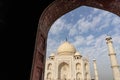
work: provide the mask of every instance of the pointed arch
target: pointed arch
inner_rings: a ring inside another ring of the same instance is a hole
[[[50,71],[47,75],[47,80],[52,80],[52,73]]]
[[[80,63],[76,63],[76,70],[81,70],[81,64]]]
[[[79,72],[77,73],[76,74],[76,80],[81,80],[81,76],[82,77],[80,72]]]
[[[47,66],[47,70],[51,70],[52,68],[52,64],[50,62]]]
[[[88,69],[88,63],[85,63],[84,66],[86,72]]]
[[[85,75],[85,80],[89,80],[89,76],[87,72]]]
[[[69,64],[68,64],[64,62],[62,63],[58,66],[58,79],[63,80],[67,80],[69,75]]]

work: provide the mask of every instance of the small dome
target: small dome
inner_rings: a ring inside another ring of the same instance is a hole
[[[67,41],[63,43],[58,47],[57,53],[58,51],[58,54],[71,54],[72,52],[72,54],[76,52],[76,50],[74,46],[68,42]]]
[[[50,56],[51,57],[55,56],[54,52],[53,54],[52,52]]]
[[[106,36],[106,40],[108,40],[112,39],[111,36]]]
[[[80,55],[80,53],[78,52],[76,52],[75,55]]]
[[[93,59],[93,61],[96,61],[96,59]]]

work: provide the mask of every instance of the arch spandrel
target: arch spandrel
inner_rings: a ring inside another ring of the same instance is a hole
[[[35,48],[34,51],[33,62],[31,72],[31,76],[30,80],[43,80],[43,76],[42,78],[44,71],[44,66],[45,61],[44,58],[45,60],[46,45],[47,35],[49,30],[51,26],[55,21],[57,19],[66,13],[69,12],[74,9],[79,7],[83,5],[86,6],[88,6],[101,9],[114,13],[119,16],[120,16],[120,1],[118,0],[56,0],[52,3],[45,9],[40,17],[38,25],[37,33],[36,38]],[[37,58],[37,56],[39,53],[39,56],[42,56],[42,58]],[[36,76],[39,71],[39,76],[36,77]],[[36,67],[41,66],[38,68]],[[35,62],[40,62],[38,63]]]

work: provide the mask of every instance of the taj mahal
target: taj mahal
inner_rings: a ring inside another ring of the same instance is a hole
[[[44,80],[99,80],[98,72],[97,69],[96,60],[93,59],[94,73],[95,78],[93,79],[91,79],[90,68],[89,60],[85,57],[81,55],[81,53],[77,51],[75,47],[69,42],[68,41],[64,41],[58,48],[56,52],[57,53],[51,53],[51,54],[48,59],[46,59],[45,67]],[[119,65],[118,65],[114,49],[112,43],[112,38],[109,36],[107,36],[106,39],[106,43],[108,47],[109,54],[108,54],[110,58],[112,70],[113,70],[114,80],[120,80],[120,76]]]

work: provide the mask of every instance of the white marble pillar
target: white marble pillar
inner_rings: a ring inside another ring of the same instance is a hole
[[[109,36],[106,37],[106,42],[108,47],[110,60],[111,62],[111,66],[113,73],[114,80],[120,80],[120,75],[119,66],[117,60],[115,51],[113,45],[112,38]]]
[[[95,80],[99,80],[98,77],[98,73],[96,61],[97,60],[93,59],[93,63],[94,69]]]

